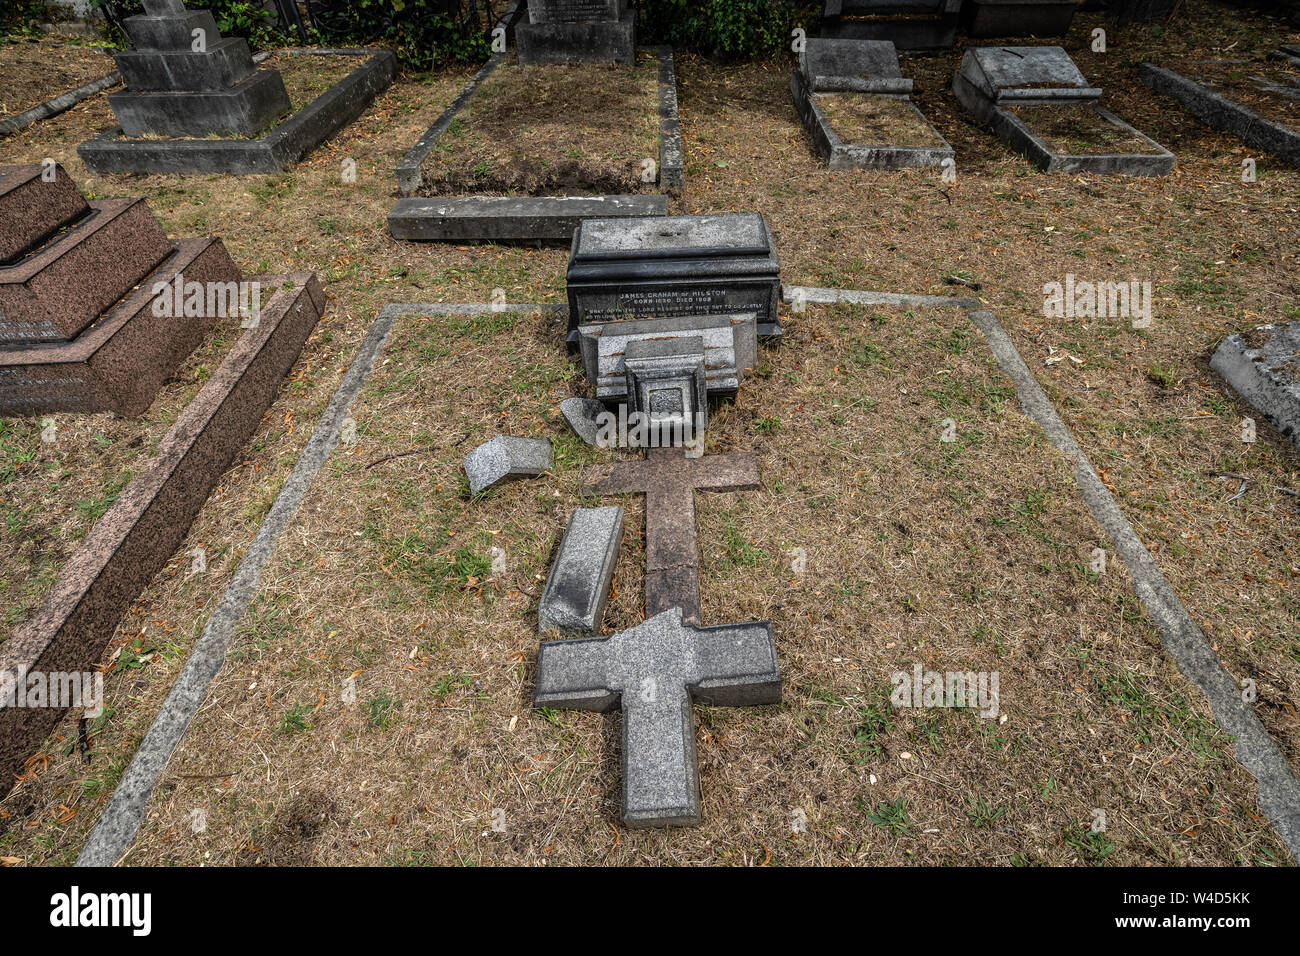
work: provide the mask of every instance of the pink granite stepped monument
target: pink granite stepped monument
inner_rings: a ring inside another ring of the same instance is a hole
[[[168,240],[143,199],[85,200],[60,166],[0,167],[0,250],[7,254],[0,264],[0,415],[32,415],[60,411],[111,411],[131,416],[146,410],[161,386],[229,308],[232,287],[236,309],[242,276],[218,238]],[[202,307],[178,316],[172,302],[179,277],[182,288],[221,291],[225,308],[210,311],[205,293]]]

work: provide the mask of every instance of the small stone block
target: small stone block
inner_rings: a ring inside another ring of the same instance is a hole
[[[705,356],[703,338],[699,336],[683,336],[666,339],[642,339],[629,342],[624,357],[624,363],[630,411],[639,412],[649,417],[652,427],[661,430],[661,434],[682,437],[687,430],[686,421],[692,421],[695,434],[707,427],[707,393],[705,377]]]
[[[986,98],[996,101],[1012,99],[1074,101],[1099,98],[1102,91],[1091,86],[1063,48],[1056,46],[1034,47],[974,47],[966,51],[957,75]]]
[[[115,61],[128,89],[138,91],[215,91],[227,89],[243,81],[254,73],[255,68],[247,42],[236,37],[210,44],[205,52],[177,51],[126,51],[116,54]]]
[[[608,411],[603,403],[595,400],[577,397],[572,397],[561,402],[560,411],[574,432],[586,443],[593,446],[598,444],[599,428],[598,417]]]
[[[186,12],[184,16],[157,17],[145,15],[128,17],[122,22],[136,51],[157,50],[191,50],[197,31],[209,43],[215,43],[220,36],[214,17],[208,10]]]
[[[465,459],[464,466],[469,480],[471,493],[476,494],[505,479],[509,478],[540,475],[552,468],[552,452],[549,440],[511,436],[498,436],[474,449]]]
[[[561,542],[539,603],[539,630],[543,632],[551,629],[592,635],[600,632],[606,602],[622,538],[624,513],[620,506],[575,509]]]
[[[667,197],[660,194],[543,197],[511,196],[479,196],[426,198],[412,197],[400,199],[388,215],[389,229],[394,238],[410,241],[448,242],[514,240],[571,240],[576,228],[583,219],[664,215],[667,211]]]

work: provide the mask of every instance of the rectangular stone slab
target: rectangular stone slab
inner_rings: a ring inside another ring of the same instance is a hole
[[[605,607],[623,534],[624,510],[616,505],[594,508],[579,508],[574,511],[560,544],[539,603],[539,632],[552,629],[590,635],[600,633]]]
[[[624,12],[625,0],[530,0],[528,7],[529,22],[535,24],[591,22],[617,20],[621,18]]]
[[[279,287],[287,277],[294,284],[268,301],[259,326],[246,332],[159,444],[156,457],[126,488],[70,558],[43,604],[0,648],[0,672],[86,672],[98,662],[123,613],[176,552],[196,514],[270,406],[324,308],[324,292],[312,273],[262,278],[268,287]],[[65,712],[55,708],[0,707],[0,797],[9,791],[27,756],[41,746]]]
[[[899,66],[897,53],[893,43],[886,40],[863,40],[828,38],[807,38],[804,51],[799,55],[799,71],[812,91],[846,91],[911,93],[913,85],[911,80],[903,78]]]
[[[634,65],[636,55],[634,11],[629,7],[618,20],[539,23],[521,23],[516,26],[515,33],[518,62],[523,65],[566,63],[612,63],[622,65]]]
[[[515,240],[571,240],[575,229],[583,219],[658,216],[667,214],[667,197],[660,194],[632,194],[626,195],[553,197],[524,197],[478,196],[399,199],[387,218],[390,233],[395,238],[408,241],[449,242]]]
[[[566,276],[570,311],[568,343],[576,348],[579,325],[633,319],[756,313],[759,336],[781,336],[778,309],[780,267],[768,223],[758,214],[722,214],[709,216],[679,216],[583,221],[575,233]]]
[[[981,95],[993,101],[1014,99],[1025,100],[1060,100],[1073,101],[1098,98],[1102,91],[1091,86],[1063,48],[1056,46],[1032,47],[988,47],[968,48],[956,75]]]
[[[621,705],[623,719],[622,750],[623,823],[630,827],[698,825],[701,816],[692,701],[708,706],[748,706],[780,703],[781,683],[772,628],[768,621],[704,628],[685,625],[679,608],[648,618],[638,626],[607,638],[543,642],[539,651],[534,707],[605,711]]]
[[[90,213],[89,205],[61,165],[54,165],[54,179],[50,182],[42,178],[44,167],[38,164],[0,167],[0,263],[8,263],[33,251],[61,229]]]
[[[91,204],[93,214],[78,221],[77,225],[30,256],[0,270],[0,346],[72,340],[106,310],[116,303],[174,250],[143,199],[99,200]]]
[[[258,135],[290,109],[290,102],[279,73],[271,70],[258,70],[240,82],[226,89],[201,91],[139,92],[129,90],[108,95],[109,104],[126,136],[200,137],[216,134]]]
[[[239,281],[241,275],[219,240],[209,239],[181,239],[174,253],[130,295],[73,342],[0,349],[0,415],[33,415],[62,411],[111,411],[125,415],[138,415],[151,404],[159,388],[206,335],[216,317],[171,318],[154,315],[154,282],[170,283],[177,274],[199,283]],[[238,324],[237,318],[220,320]]]

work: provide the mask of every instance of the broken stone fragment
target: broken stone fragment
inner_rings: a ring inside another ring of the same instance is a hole
[[[560,405],[560,411],[574,432],[585,442],[590,445],[596,445],[599,432],[598,416],[608,411],[602,403],[592,399],[575,397],[564,400]]]
[[[539,475],[552,468],[552,452],[549,440],[511,436],[498,436],[474,449],[465,459],[464,466],[469,481],[471,493],[476,494],[507,478]]]
[[[622,537],[624,512],[618,505],[593,508],[579,508],[574,511],[562,540],[539,603],[539,631],[556,629],[569,633],[591,635],[599,633]]]

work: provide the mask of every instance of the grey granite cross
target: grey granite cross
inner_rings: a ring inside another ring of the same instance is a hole
[[[622,751],[623,821],[629,828],[699,824],[701,816],[692,703],[717,706],[738,706],[780,703],[781,689],[773,631],[768,621],[704,628],[685,625],[678,607],[644,620],[640,625],[606,638],[542,642],[539,654],[535,707],[607,711],[621,705],[623,728]]]
[[[618,464],[608,476],[589,485],[588,492],[601,495],[635,492],[646,494],[645,521],[646,562],[645,593],[647,618],[673,608],[681,608],[686,623],[699,623],[698,553],[696,543],[694,490],[753,490],[760,486],[757,462],[751,454],[736,454],[686,458],[682,447],[648,448],[646,458]]]

